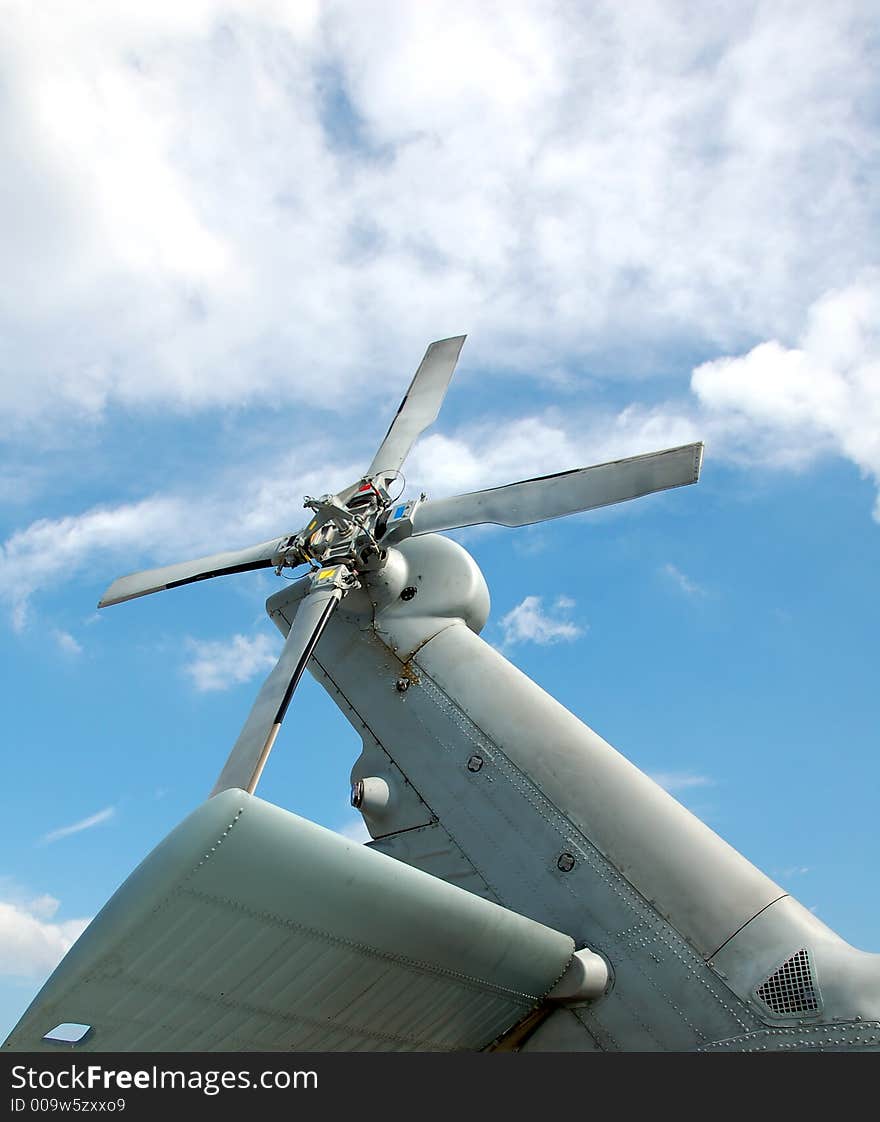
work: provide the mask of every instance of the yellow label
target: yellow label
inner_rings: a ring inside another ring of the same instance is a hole
[[[326,568],[319,571],[317,578],[319,580],[323,580],[333,575],[336,571],[336,566],[331,568]]]

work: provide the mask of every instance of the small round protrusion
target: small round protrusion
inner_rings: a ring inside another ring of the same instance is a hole
[[[471,772],[478,772],[483,766],[484,761],[482,757],[476,754],[470,756],[467,762],[467,769]]]
[[[557,868],[563,872],[570,872],[574,867],[576,862],[574,856],[568,852],[564,852],[559,855],[557,862]]]
[[[387,781],[380,777],[365,777],[352,784],[352,790],[351,801],[353,806],[365,813],[380,816],[387,811],[391,800],[391,790]]]
[[[400,595],[403,601],[410,601],[417,595],[417,588],[413,586],[408,586],[403,589]]]
[[[567,1005],[575,1005],[599,998],[605,994],[613,981],[613,975],[609,963],[600,955],[584,947],[574,954],[565,972],[547,996],[550,1001]]]
[[[406,678],[401,677],[396,682],[396,690],[401,693],[405,692],[409,689],[410,681]]]

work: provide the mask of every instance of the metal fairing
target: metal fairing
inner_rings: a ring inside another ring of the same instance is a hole
[[[692,1050],[877,1048],[877,1037],[866,1024],[880,1016],[880,957],[854,950],[478,636],[488,614],[488,592],[474,560],[446,538],[430,535],[400,543],[393,584],[418,589],[405,601],[387,587],[369,603],[346,604],[327,628],[309,668],[363,738],[365,750],[352,771],[352,781],[383,774],[392,793],[380,817],[365,813],[374,848],[574,937],[609,962],[613,981],[600,999],[552,1012],[519,1046],[523,1050]],[[775,1016],[757,992],[783,961],[803,948],[808,951],[823,999],[820,1007],[796,1018]],[[268,601],[269,612],[283,632],[302,592],[294,586]],[[833,1033],[818,1030],[834,1019]]]

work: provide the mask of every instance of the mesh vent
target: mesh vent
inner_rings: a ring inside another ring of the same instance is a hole
[[[756,989],[756,995],[774,1014],[783,1016],[817,1011],[820,1007],[818,990],[813,980],[808,952],[802,948],[788,959],[764,982]]]

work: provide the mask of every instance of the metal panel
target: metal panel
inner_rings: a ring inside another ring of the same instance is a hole
[[[685,937],[707,957],[767,904],[784,894],[782,889],[536,684],[468,630],[459,626],[440,633],[419,651],[417,664],[446,696],[454,698],[476,727],[491,728],[511,762],[539,781],[541,790],[627,877]]]
[[[403,862],[486,899],[496,900],[495,895],[459,847],[439,822],[387,835],[369,844],[372,850],[385,853]]]
[[[606,998],[576,1012],[600,1049],[686,1049],[756,1028],[761,1021],[736,998],[694,949],[653,907],[649,888],[643,896],[590,840],[590,824],[577,825],[547,796],[566,780],[555,768],[560,761],[546,735],[547,721],[528,720],[517,731],[504,722],[505,738],[490,738],[426,671],[426,655],[439,639],[467,634],[450,658],[494,706],[494,716],[506,710],[516,692],[492,676],[498,655],[460,624],[448,626],[409,662],[415,680],[403,694],[393,689],[402,663],[379,639],[336,620],[325,634],[319,657],[309,666],[365,740],[369,737],[393,758],[498,901],[573,936],[578,943],[605,953],[614,967],[614,987]],[[617,753],[567,713],[566,717],[577,730],[577,743],[570,755],[578,785],[599,781],[586,747],[597,741],[603,751],[619,759]],[[528,681],[515,706],[518,715],[529,708],[536,686]],[[557,864],[563,852],[573,855],[575,864],[565,873]],[[432,573],[425,568],[422,594],[429,600]],[[467,766],[474,753],[485,761],[477,772]],[[530,753],[530,760],[511,758],[518,745]],[[576,1032],[568,1047],[583,1048],[583,1034]],[[493,715],[485,724],[497,735],[499,726]],[[649,1030],[643,1011],[650,1005],[653,1014]],[[590,801],[603,793],[598,786],[589,792]],[[693,817],[669,799],[684,818]],[[394,855],[407,859],[402,848]]]
[[[740,930],[714,956],[715,967],[723,973],[732,989],[770,1015],[771,1011],[759,990],[782,965],[798,954],[806,954],[817,1000],[815,1009],[797,1011],[800,1018],[812,1020],[822,1014],[823,1020],[877,1019],[880,1008],[880,955],[862,951],[851,946],[795,898],[784,896],[764,910]]]
[[[5,1044],[8,1050],[39,1051],[58,1046],[43,1041],[44,1034],[65,1020],[93,1026],[78,1051],[458,1050],[483,1048],[540,1002],[563,973],[575,949],[571,938],[370,850],[241,791],[229,790],[203,804],[147,858],[104,908],[62,962]]]

